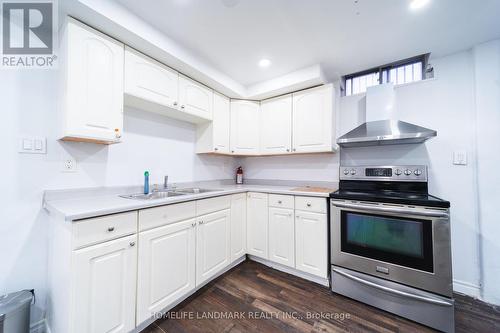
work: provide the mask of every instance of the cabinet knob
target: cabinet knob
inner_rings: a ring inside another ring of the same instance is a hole
[[[199,221],[200,226],[201,225],[204,224],[204,221]]]
[[[286,151],[289,152],[290,152],[290,149],[287,148]]]
[[[185,105],[181,105],[181,109],[185,109]]]
[[[282,204],[282,201],[280,200],[279,199],[278,204]]]
[[[234,149],[233,151],[232,149],[231,153],[235,153]]]
[[[178,104],[177,100],[176,102],[175,100],[173,103],[174,106],[177,106]]]
[[[135,242],[131,242],[129,243],[131,247],[135,246]]]
[[[218,148],[216,147],[213,149],[216,151],[218,151]]]
[[[294,153],[296,150],[296,148],[293,148]]]
[[[311,203],[307,203],[307,207],[311,207]]]
[[[196,226],[196,222],[193,222],[192,225],[192,227],[195,227]]]
[[[113,227],[108,227],[107,231],[110,232],[112,232],[116,229]]]

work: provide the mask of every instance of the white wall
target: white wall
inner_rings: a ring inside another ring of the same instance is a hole
[[[500,273],[500,244],[499,240],[500,234],[499,210],[500,196],[500,177],[498,170],[500,162],[500,39],[492,42],[479,45],[474,48],[475,89],[476,103],[477,153],[477,173],[479,212],[482,257],[483,291],[483,298],[490,303],[500,304],[500,285],[499,281]]]
[[[141,184],[144,170],[151,171],[151,182],[163,182],[163,175],[168,174],[172,182],[232,178],[236,162],[230,158],[199,156],[194,154],[195,129],[193,125],[137,110],[125,109],[123,143],[107,146],[84,143],[62,143],[55,140],[57,99],[55,70],[0,70],[0,94],[2,117],[0,124],[0,147],[2,154],[1,169],[0,216],[0,294],[27,288],[36,288],[37,300],[32,319],[36,321],[43,316],[47,271],[47,234],[48,218],[41,206],[43,190],[50,189]],[[23,135],[47,137],[48,151],[46,155],[18,154],[18,138]],[[68,154],[76,158],[79,167],[77,173],[62,173],[62,158]]]

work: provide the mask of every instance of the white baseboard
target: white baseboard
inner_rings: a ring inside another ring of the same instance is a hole
[[[159,314],[164,314],[166,313],[179,304],[195,293],[213,280],[240,264],[246,260],[246,255],[244,255],[219,272],[211,279],[202,284],[197,287],[192,291],[186,294],[181,298],[162,310],[157,312]],[[136,333],[140,332],[153,323],[158,318],[152,317],[139,324],[131,333]]]
[[[266,259],[260,258],[252,255],[248,255],[249,259],[263,264],[274,269],[308,280],[322,285],[328,287],[330,286],[328,278],[323,278],[307,273],[298,270],[287,266],[270,261]]]
[[[481,295],[480,291],[480,287],[471,283],[454,279],[453,282],[453,290],[456,292],[460,293],[476,298],[480,298]]]

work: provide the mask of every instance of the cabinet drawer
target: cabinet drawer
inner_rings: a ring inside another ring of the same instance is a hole
[[[269,194],[269,206],[271,207],[286,208],[293,209],[294,207],[294,197],[290,195],[283,195]]]
[[[196,216],[196,210],[195,201],[181,203],[140,210],[139,213],[139,231],[142,231],[169,224],[175,222],[192,218]]]
[[[295,199],[295,209],[298,210],[314,212],[322,213],[326,213],[327,211],[327,202],[326,198],[308,197],[296,196]]]
[[[222,196],[201,200],[196,201],[196,212],[197,216],[199,216],[218,211],[230,208],[231,196]]]
[[[137,212],[129,212],[127,213],[117,214],[94,218],[82,220],[73,223],[73,247],[78,248],[98,243],[128,235],[133,234],[137,232]]]

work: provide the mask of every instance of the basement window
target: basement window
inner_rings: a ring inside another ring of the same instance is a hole
[[[344,95],[347,96],[366,92],[367,88],[372,86],[390,82],[396,85],[419,81],[425,78],[425,70],[428,60],[430,54],[425,54],[419,56],[399,61],[374,68],[360,72],[354,73],[343,77],[344,89]]]

